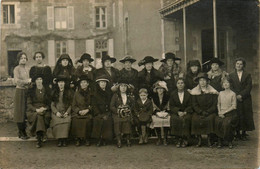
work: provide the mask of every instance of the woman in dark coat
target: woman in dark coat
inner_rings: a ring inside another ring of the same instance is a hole
[[[177,64],[175,62],[175,54],[169,52],[165,54],[165,59],[162,59],[161,62],[163,62],[159,69],[157,70],[159,71],[163,74],[164,78],[164,80],[167,84],[167,85],[169,92],[170,93],[176,89],[176,79],[180,77],[183,77],[183,73],[179,72],[177,69]]]
[[[95,67],[94,68],[91,64],[92,61],[93,63],[94,59],[92,59],[90,54],[86,53],[84,53],[78,61],[78,62],[82,64],[81,66],[78,66],[75,73],[76,79],[78,79],[83,75],[87,76],[90,81],[90,86],[88,86],[92,89],[94,88],[95,82],[94,84],[95,70],[96,70]]]
[[[19,130],[18,137],[22,139],[28,139],[29,137],[27,136],[26,129],[26,120],[25,122],[26,116],[26,110],[27,92],[31,82],[31,78],[29,78],[29,69],[26,65],[26,64],[28,60],[26,53],[22,52],[19,52],[17,56],[17,64],[18,64],[14,69],[14,81],[16,85],[15,93],[14,98],[14,120],[17,124],[18,130]]]
[[[42,52],[35,52],[34,57],[33,55],[33,59],[36,61],[36,65],[31,67],[29,74],[30,72],[30,78],[34,78],[34,76],[38,74],[42,74],[43,76],[42,78],[44,79],[43,84],[44,86],[48,86],[50,89],[52,86],[52,71],[50,67],[50,66],[43,64],[43,60],[45,57],[44,53]]]
[[[42,146],[42,141],[47,129],[49,126],[51,116],[50,103],[50,91],[48,87],[43,85],[44,83],[43,74],[34,74],[34,79],[33,77],[32,81],[35,85],[28,91],[27,104],[27,115],[28,121],[30,125],[30,131],[32,136],[36,135],[37,141],[36,147],[39,148]]]
[[[227,76],[227,73],[226,72],[221,70],[220,65],[221,67],[224,63],[217,58],[215,58],[215,57],[211,59],[209,63],[211,68],[211,70],[207,73],[208,75],[209,80],[210,78],[210,85],[219,92],[223,90],[222,86],[221,85],[221,79],[226,76]]]
[[[56,84],[57,82],[55,81],[58,76],[65,76],[68,80],[69,83],[67,84],[71,89],[75,89],[76,78],[75,73],[75,69],[73,65],[73,63],[69,55],[67,54],[61,54],[61,55],[56,63],[56,64],[53,71],[53,79],[54,77],[53,83]]]
[[[151,97],[153,93],[152,92],[153,84],[159,80],[163,80],[163,74],[154,68],[153,65],[154,62],[158,61],[158,59],[156,59],[151,56],[146,56],[145,58],[141,60],[138,64],[140,66],[144,65],[144,68],[139,72],[138,73],[138,89],[143,88],[143,87],[148,89],[149,98],[150,97]]]
[[[102,75],[106,75],[107,76],[109,81],[108,86],[110,88],[115,84],[117,83],[120,76],[119,70],[113,67],[112,64],[112,63],[116,62],[116,58],[110,57],[109,55],[105,55],[107,56],[102,57],[102,65],[103,67],[99,69],[96,70],[96,77],[98,77]]]
[[[215,119],[217,112],[217,99],[218,93],[213,87],[209,85],[209,78],[208,78],[206,73],[200,73],[196,79],[195,80],[200,84],[194,88],[190,91],[190,93],[193,97],[192,101],[192,105],[194,110],[194,115],[193,113],[192,119],[191,134],[193,134],[197,136],[198,140],[197,148],[201,146],[202,134],[207,134],[208,136],[208,146],[210,147],[212,146],[211,141],[211,137],[214,132],[214,125]]]
[[[110,109],[110,103],[112,95],[112,93],[109,87],[108,86],[109,81],[107,76],[106,75],[102,75],[98,77],[97,76],[96,83],[97,83],[96,90],[93,96],[93,121],[92,138],[99,139],[97,146],[106,145],[106,141],[111,141],[113,137],[113,122],[112,115]]]
[[[78,81],[78,90],[75,92],[72,104],[72,120],[71,135],[76,138],[76,146],[80,146],[80,145],[82,141],[84,142],[86,146],[90,146],[90,141],[92,126],[92,104],[92,99],[91,92],[89,86],[90,80],[86,75],[82,75]]]
[[[237,58],[235,62],[235,71],[231,73],[230,74],[231,89],[236,93],[237,101],[237,110],[239,122],[237,129],[237,138],[241,138],[243,140],[247,140],[247,136],[246,131],[251,131],[255,129],[253,117],[252,103],[251,94],[250,94],[252,87],[252,81],[251,74],[250,74],[244,70],[246,63],[244,59],[242,58]],[[242,136],[240,132],[240,131],[242,131]]]
[[[192,108],[192,99],[190,94],[185,88],[184,78],[180,78],[176,80],[176,82],[177,90],[173,91],[172,95],[171,93],[169,104],[170,102],[171,122],[171,134],[176,136],[179,138],[176,147],[186,147],[188,144],[188,140],[190,136],[191,120],[191,115],[193,111]]]
[[[195,79],[197,76],[201,71],[201,65],[199,61],[200,60],[190,60],[187,65],[187,71],[185,79],[185,85],[188,90],[188,91],[192,89],[198,85],[198,84],[195,80]]]
[[[54,90],[52,96],[51,111],[52,109],[52,118],[50,126],[51,130],[52,128],[52,133],[54,137],[54,138],[58,139],[58,143],[57,146],[59,147],[63,146],[67,146],[67,139],[69,135],[69,132],[71,124],[71,105],[73,96],[72,92],[66,83],[70,82],[69,81],[65,76],[58,76],[56,80],[58,84],[54,86]]]
[[[163,143],[166,147],[167,143],[168,145],[167,140],[168,133],[170,126],[170,116],[169,112],[170,112],[169,104],[169,100],[170,98],[167,92],[168,91],[166,82],[162,81],[159,81],[154,84],[154,93],[152,97],[153,107],[153,112],[152,119],[151,128],[155,128],[158,138],[156,145],[160,145],[161,143],[161,138],[163,135]]]
[[[134,99],[130,94],[129,96],[129,91],[128,91],[130,87],[128,83],[122,79],[119,82],[119,84],[118,91],[114,94],[111,100],[110,107],[111,110],[113,114],[114,126],[114,132],[116,136],[117,140],[117,147],[121,149],[121,137],[122,135],[126,135],[127,142],[127,146],[130,147],[131,145],[130,139],[130,135],[132,130],[133,114],[134,108]]]
[[[136,60],[131,57],[133,56],[128,55],[126,56],[122,59],[119,61],[124,64],[124,68],[120,70],[120,79],[122,79],[128,83],[129,85],[133,85],[134,89],[133,94],[137,95],[138,79],[138,71],[136,69],[132,68],[132,65]]]

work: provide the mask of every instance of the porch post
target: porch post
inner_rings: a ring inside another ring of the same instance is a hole
[[[186,65],[187,59],[187,51],[186,36],[186,9],[184,6],[183,11],[183,27],[184,41],[184,65]]]
[[[217,22],[216,18],[217,20],[216,15],[216,0],[213,0],[213,19],[214,33],[214,57],[217,58],[218,57],[217,50]]]

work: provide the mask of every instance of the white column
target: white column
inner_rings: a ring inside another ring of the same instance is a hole
[[[187,44],[186,39],[186,9],[184,6],[183,11],[183,27],[184,41],[184,65],[186,65],[187,61],[187,46],[186,42]]]
[[[52,67],[53,66],[55,66],[56,59],[55,52],[55,41],[53,40],[48,40],[48,65]]]
[[[71,59],[74,65],[75,61],[75,41],[73,40],[68,40],[68,53],[71,58]]]
[[[217,23],[216,18],[217,20],[216,15],[216,0],[213,0],[213,19],[214,33],[214,57],[217,58],[218,57],[217,54],[218,56],[217,51]]]
[[[114,57],[114,43],[113,39],[109,39],[108,42],[108,55],[112,57]]]

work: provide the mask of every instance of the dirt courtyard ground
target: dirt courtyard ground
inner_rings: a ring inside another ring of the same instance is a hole
[[[171,143],[167,146],[155,146],[154,139],[150,140],[150,144],[141,146],[137,144],[137,140],[134,140],[133,146],[129,148],[124,146],[120,149],[118,149],[113,142],[109,145],[101,147],[97,147],[94,145],[87,147],[83,146],[77,147],[71,142],[68,147],[64,147],[60,148],[56,147],[56,141],[52,140],[45,143],[43,147],[39,149],[35,148],[35,141],[14,141],[0,142],[0,169],[13,168],[27,169],[30,168],[89,168],[122,168],[147,168],[151,169],[164,168],[228,168],[258,168],[260,164],[258,154],[260,152],[258,140],[259,132],[258,122],[260,116],[255,113],[255,118],[257,129],[254,131],[249,133],[250,137],[250,141],[236,141],[234,149],[229,149],[226,147],[219,149],[215,147],[211,148],[204,146],[200,148],[193,146],[185,148],[176,148],[175,144]],[[10,122],[0,124],[0,137],[14,137],[16,133],[16,127],[14,123]]]

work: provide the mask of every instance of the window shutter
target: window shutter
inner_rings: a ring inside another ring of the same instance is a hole
[[[68,6],[67,8],[68,22],[68,29],[74,29],[74,7],[72,6]]]
[[[50,30],[54,30],[54,7],[52,6],[48,6],[47,9],[47,29]]]
[[[53,40],[48,40],[48,62],[49,66],[55,66],[56,59],[54,58],[56,58],[55,53],[55,41]]]
[[[109,56],[114,57],[114,44],[113,39],[109,39],[108,42],[108,55],[111,55]]]
[[[95,65],[97,62],[98,61],[94,58],[96,57],[95,54],[95,43],[94,39],[90,39],[86,40],[86,53],[90,54],[94,59],[95,61]]]
[[[71,58],[73,63],[75,63],[75,41],[73,40],[68,40],[67,43],[68,43],[67,48],[68,46],[68,53],[70,57]]]

